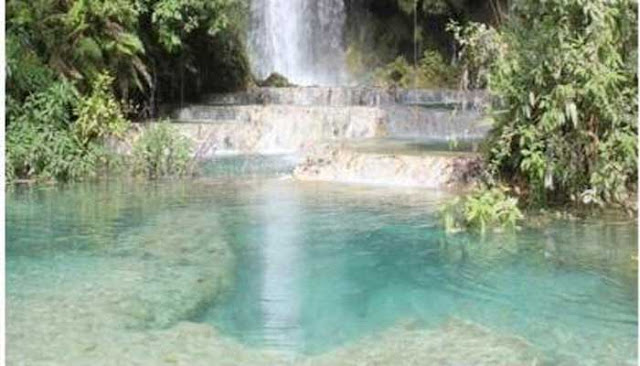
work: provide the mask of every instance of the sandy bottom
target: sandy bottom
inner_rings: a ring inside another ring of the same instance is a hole
[[[317,356],[310,357],[272,352],[265,350],[249,348],[221,335],[212,326],[190,322],[180,322],[166,329],[140,331],[105,327],[96,327],[88,317],[64,318],[73,314],[65,310],[45,319],[36,314],[47,326],[34,331],[33,327],[17,329],[18,324],[12,321],[8,337],[8,365],[15,365],[350,365],[542,365],[541,356],[528,344],[519,338],[496,335],[476,325],[458,320],[451,320],[441,327],[430,331],[413,329],[410,322],[403,323],[351,345]],[[58,319],[54,324],[52,317]]]
[[[7,365],[383,365],[525,365],[540,364],[540,356],[529,344],[515,337],[497,335],[476,325],[459,320],[450,320],[439,328],[430,330],[419,329],[415,323],[406,320],[383,332],[324,354],[309,356],[283,353],[245,346],[230,338],[222,335],[210,325],[191,322],[202,310],[215,304],[221,293],[231,284],[235,258],[227,243],[212,235],[216,228],[211,217],[194,215],[185,219],[211,222],[202,233],[181,231],[168,224],[172,215],[156,217],[149,225],[134,233],[125,233],[117,246],[89,256],[57,254],[53,257],[13,257],[10,263],[11,269],[8,273],[7,320]]]
[[[205,308],[212,306],[230,282],[229,273],[233,272],[234,258],[228,246],[220,240],[203,245],[183,239],[188,233],[163,228],[163,217],[145,231],[130,236],[114,250],[106,251],[103,256],[42,258],[24,257],[13,258],[11,265],[21,269],[8,272],[8,284],[13,284],[21,276],[19,292],[10,288],[8,296],[7,365],[427,365],[540,365],[540,356],[530,345],[518,338],[495,334],[476,325],[459,320],[450,320],[437,329],[425,330],[410,321],[402,322],[387,330],[330,352],[314,356],[287,354],[245,346],[230,338],[222,335],[212,326],[189,321]]]

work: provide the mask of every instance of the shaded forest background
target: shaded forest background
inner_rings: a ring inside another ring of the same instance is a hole
[[[154,115],[158,104],[193,100],[203,93],[239,90],[254,84],[244,47],[248,23],[248,2],[239,0],[120,0],[34,1],[12,0],[7,3],[8,33],[7,43],[9,61],[7,86],[12,100],[22,102],[27,95],[60,78],[72,80],[81,92],[88,90],[93,79],[102,71],[108,71],[114,78],[115,98],[127,101],[127,114],[132,117],[148,117]],[[416,5],[416,33],[414,38],[414,6],[408,0],[347,0],[347,18],[345,42],[351,69],[359,76],[391,62],[400,56],[413,63],[415,44],[419,59],[425,50],[433,50],[442,55],[443,62],[450,63],[455,56],[455,42],[452,34],[445,29],[450,20],[496,23],[507,6],[506,2],[424,0]]]

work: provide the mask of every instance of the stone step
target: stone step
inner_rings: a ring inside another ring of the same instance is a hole
[[[353,106],[311,106],[289,105],[268,105],[264,106],[250,105],[240,105],[218,106],[199,104],[194,104],[172,110],[168,116],[172,119],[178,121],[197,121],[201,123],[215,123],[220,121],[225,122],[248,123],[258,120],[284,117],[291,118],[300,118],[307,119],[311,117],[323,120],[348,115],[360,116],[364,114],[379,113],[383,110],[375,107]]]
[[[171,112],[170,117],[175,120],[180,121],[191,121],[203,123],[222,121],[240,123],[247,123],[260,111],[260,107],[254,106],[215,106],[217,107],[206,105],[190,105],[185,107],[176,109]]]
[[[491,125],[482,120],[482,114],[475,109],[455,111],[439,108],[427,108],[416,106],[388,106],[383,108],[356,106],[306,106],[284,105],[249,106],[227,106],[191,105],[186,107],[174,110],[171,116],[176,122],[180,123],[245,124],[269,124],[274,121],[293,120],[308,121],[305,123],[333,123],[330,121],[344,121],[350,123],[364,123],[361,119],[373,117],[384,127],[386,136],[402,138],[424,138],[437,139],[445,141],[452,138],[463,139],[479,139],[486,135]]]
[[[409,154],[365,152],[333,145],[325,145],[308,152],[307,157],[294,169],[294,177],[299,180],[310,181],[321,181],[375,185],[409,186],[439,189],[453,189],[466,187],[473,183],[480,171],[480,159],[477,154],[461,152]]]
[[[488,97],[483,91],[463,92],[443,90],[387,90],[371,88],[355,88],[309,87],[305,88],[261,88],[236,93],[209,95],[203,104],[196,104],[172,110],[169,114],[183,134],[194,141],[198,156],[205,157],[228,153],[269,154],[298,152],[318,143],[330,141],[359,140],[377,138],[427,139],[437,141],[481,139],[487,132],[490,125],[482,122],[482,109]]]
[[[311,106],[370,106],[374,107],[398,105],[409,106],[420,106],[432,108],[461,108],[466,109],[479,107],[488,103],[488,94],[484,91],[427,90],[389,89],[354,87],[289,87],[287,88],[256,88],[241,92],[207,95],[202,100],[203,104],[220,106],[241,105],[288,105]]]
[[[445,141],[454,138],[458,139],[471,140],[480,139],[485,136],[492,125],[483,119],[483,115],[480,111],[473,109],[455,111],[439,108],[408,107],[406,106],[390,106],[383,109],[387,112],[387,119],[386,128],[389,136],[399,138],[419,138]]]
[[[291,153],[299,151],[320,141],[334,141],[348,139],[361,139],[385,136],[385,112],[377,108],[359,107],[327,108],[319,107],[269,106],[267,107],[234,107],[238,108],[248,108],[238,121],[228,120],[209,120],[205,121],[182,119],[175,125],[179,132],[193,141],[198,155],[204,158],[223,153],[271,154],[278,153]],[[181,117],[193,117],[182,113]]]

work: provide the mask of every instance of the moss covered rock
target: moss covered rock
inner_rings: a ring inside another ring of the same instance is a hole
[[[262,81],[257,82],[258,86],[265,87],[292,87],[296,85],[292,83],[284,76],[276,72],[272,72],[267,78]]]

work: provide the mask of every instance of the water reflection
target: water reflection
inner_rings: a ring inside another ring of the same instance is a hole
[[[451,318],[465,319],[506,334],[516,334],[553,356],[575,361],[582,357],[580,349],[591,348],[590,357],[602,359],[613,356],[606,340],[618,338],[623,350],[635,339],[637,293],[627,286],[637,283],[635,272],[629,268],[636,238],[633,221],[620,226],[614,223],[561,221],[548,223],[545,231],[532,228],[515,233],[489,234],[485,238],[464,234],[451,237],[444,234],[434,222],[433,206],[443,198],[423,191],[410,194],[383,189],[364,189],[356,186],[339,188],[291,182],[276,181],[261,183],[254,204],[245,207],[254,216],[250,247],[239,252],[247,259],[238,269],[237,292],[255,292],[254,297],[235,294],[217,309],[247,309],[259,304],[258,321],[242,320],[243,330],[238,327],[235,319],[225,316],[203,319],[248,343],[275,349],[315,354],[355,342],[367,335],[384,330],[406,320],[411,320],[420,327],[435,329]],[[254,281],[260,286],[246,286]]]
[[[300,298],[301,291],[299,278],[300,266],[304,264],[301,259],[300,231],[300,214],[299,202],[296,196],[296,190],[275,190],[273,186],[274,182],[268,182],[261,190],[262,205],[260,206],[262,234],[262,242],[260,246],[262,269],[262,283],[260,304],[262,310],[265,344],[276,348],[293,350],[301,347],[300,320],[301,307]]]

